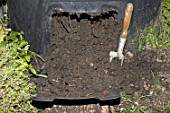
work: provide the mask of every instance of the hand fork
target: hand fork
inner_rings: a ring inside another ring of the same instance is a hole
[[[109,55],[110,57],[110,62],[116,57],[118,57],[121,61],[121,65],[123,64],[124,58],[123,51],[127,38],[129,25],[130,25],[131,18],[133,10],[133,5],[132,3],[128,3],[126,7],[124,18],[122,30],[119,41],[119,43],[117,52],[113,51],[110,51]]]

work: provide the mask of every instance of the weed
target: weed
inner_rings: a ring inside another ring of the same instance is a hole
[[[32,106],[31,103],[30,99],[35,91],[35,85],[33,85],[30,81],[30,76],[24,73],[29,71],[28,69],[30,65],[30,60],[31,56],[28,52],[29,47],[28,42],[26,42],[23,38],[23,33],[15,32],[12,31],[7,37],[6,34],[6,29],[2,27],[0,31],[1,35],[0,36],[1,40],[0,47],[0,73],[0,111],[4,113],[9,112],[15,113],[18,112],[30,112],[32,113],[37,112],[37,109]]]
[[[6,27],[8,24],[7,8],[6,7],[6,12],[3,3],[2,6],[3,18],[0,19],[0,113],[13,113],[24,112],[37,113],[38,111],[36,108],[31,105],[31,99],[34,95],[35,91],[35,86],[34,84],[30,82],[30,72],[34,75],[43,77],[47,77],[45,75],[41,75],[37,74],[36,70],[34,69],[30,63],[31,57],[37,55],[34,53],[29,51],[30,44],[28,46],[28,42],[23,39],[24,32],[15,32],[10,30],[12,29],[7,29]]]
[[[143,32],[140,36],[139,43],[139,49],[148,48],[163,50],[170,50],[170,33],[169,26],[167,24],[163,23],[162,24],[161,26],[152,26],[148,28],[145,29],[144,34]]]
[[[170,0],[163,0],[162,7],[163,5],[163,10],[162,14],[164,22],[169,26],[170,26]]]
[[[170,50],[170,0],[163,0],[162,6],[163,4],[162,15],[162,23],[158,26],[159,25],[154,25],[145,29],[143,33],[140,35],[139,42],[139,49],[148,48],[163,50]]]

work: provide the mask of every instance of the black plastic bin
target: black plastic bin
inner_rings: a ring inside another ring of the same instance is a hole
[[[40,53],[40,54],[44,52],[49,41],[49,37],[50,35],[49,30],[50,18],[54,12],[52,11],[55,9],[60,8],[64,9],[64,12],[77,13],[98,13],[105,12],[110,10],[114,10],[118,12],[119,16],[119,20],[121,24],[122,22],[125,8],[127,3],[132,2],[134,5],[134,10],[131,24],[130,29],[127,46],[129,50],[132,50],[136,48],[138,44],[139,32],[147,25],[152,21],[153,21],[158,18],[159,15],[161,11],[161,4],[162,0],[8,0],[9,14],[10,22],[10,26],[13,30],[20,31],[22,31],[21,30],[25,32],[25,38],[29,43],[31,45],[31,49],[36,52]]]
[[[25,33],[25,38],[29,43],[31,46],[31,50],[36,52],[39,54],[43,54],[47,49],[48,43],[49,45],[50,35],[50,30],[51,18],[52,16],[56,11],[65,12],[72,14],[76,13],[77,14],[87,13],[94,14],[100,14],[104,12],[113,11],[117,12],[118,14],[118,21],[120,26],[120,30],[121,30],[122,22],[124,17],[124,13],[127,3],[132,2],[134,5],[134,9],[131,23],[128,35],[128,41],[126,45],[126,48],[131,51],[132,51],[137,48],[139,36],[140,31],[142,30],[148,25],[159,17],[161,10],[161,4],[162,0],[8,0],[9,16],[10,22],[10,26],[13,30],[20,31],[24,31]],[[50,102],[54,101],[55,99],[62,100],[76,100],[80,101],[84,100],[107,101],[111,100],[118,99],[120,98],[120,94],[119,91],[115,91],[114,93],[113,91],[112,97],[102,98],[91,97],[81,98],[66,98],[58,97],[50,99],[45,100],[41,100],[41,98],[34,98],[35,101]]]

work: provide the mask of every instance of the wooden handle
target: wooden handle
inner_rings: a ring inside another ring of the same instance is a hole
[[[133,4],[132,3],[128,3],[126,7],[124,18],[122,30],[120,37],[123,38],[127,38],[128,29],[130,24],[132,14],[133,10]]]

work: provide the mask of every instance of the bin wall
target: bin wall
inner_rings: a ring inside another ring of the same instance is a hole
[[[58,0],[8,0],[9,14],[10,23],[10,27],[14,30],[19,31],[24,31],[25,33],[25,39],[28,41],[31,46],[31,50],[41,54],[45,51],[49,41],[50,35],[50,22],[53,11],[54,8],[61,7],[67,12],[68,11],[73,13],[77,10],[77,13],[87,12],[87,13],[95,11],[99,12],[99,13],[104,10],[105,11],[110,10],[110,5],[113,5],[115,11],[117,11],[119,15],[119,21],[121,26],[123,20],[124,12],[127,3],[132,2],[134,5],[134,10],[130,27],[128,39],[127,48],[130,50],[134,50],[137,46],[138,45],[139,33],[142,29],[152,21],[153,21],[159,17],[161,5],[162,0],[97,0],[92,2],[91,0]],[[103,3],[107,7],[101,7]],[[79,7],[82,6],[84,7]]]

